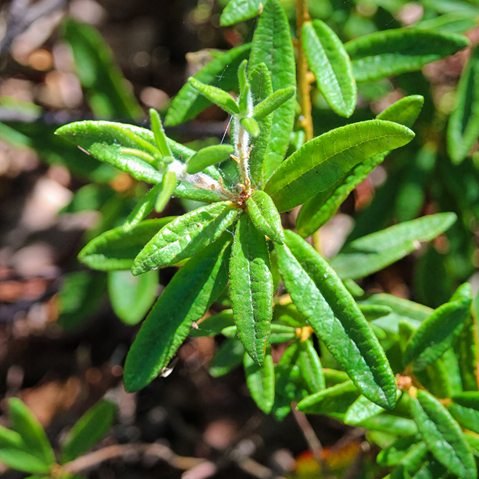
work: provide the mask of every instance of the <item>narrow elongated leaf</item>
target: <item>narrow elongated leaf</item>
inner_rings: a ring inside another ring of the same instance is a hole
[[[132,273],[136,275],[181,261],[192,256],[220,237],[223,233],[233,222],[239,212],[231,202],[220,202],[200,208],[180,217],[163,227],[157,235],[153,237],[136,258],[132,267]]]
[[[260,12],[261,6],[261,0],[230,0],[224,9],[220,18],[220,22],[221,26],[229,26],[234,24],[254,17]]]
[[[379,414],[385,410],[374,403],[370,401],[365,397],[361,395],[356,400],[348,409],[345,416],[344,421],[347,424],[354,425],[359,424],[363,421],[371,418]]]
[[[242,61],[247,59],[251,48],[251,44],[245,44],[219,55],[215,55],[214,59],[193,76],[203,83],[218,87],[226,91],[230,91],[237,85],[238,79],[237,74],[238,68]],[[170,126],[174,126],[187,121],[193,118],[207,107],[211,105],[211,102],[202,96],[191,84],[187,83],[182,88],[174,99],[167,113],[165,120],[165,125]]]
[[[280,216],[270,196],[266,193],[260,190],[254,190],[250,198],[247,199],[246,204],[248,214],[252,222],[257,230],[269,238],[274,242],[278,244],[284,244],[284,235]]]
[[[290,340],[297,338],[297,333],[296,329],[286,325],[273,323],[271,326],[269,342],[272,344],[279,343],[283,343]],[[237,333],[238,329],[235,325],[225,327],[221,330],[221,334],[229,338],[237,337]]]
[[[417,434],[418,428],[413,420],[383,413],[379,415],[365,419],[358,423],[356,425],[364,428],[398,436],[408,436]]]
[[[462,406],[473,409],[479,411],[479,392],[475,391],[467,391],[459,393],[453,396],[453,402]]]
[[[333,30],[320,20],[314,20],[313,22],[304,24],[302,31],[302,40],[309,66],[315,77],[318,87],[329,105],[337,114],[350,118],[356,105],[357,91],[351,63],[342,43]]]
[[[250,173],[255,186],[263,186],[263,178],[268,176],[273,172],[266,169],[271,167],[270,163],[264,161],[265,154],[269,143],[271,127],[274,115],[270,114],[261,119],[257,119],[260,131],[259,137],[251,139],[252,148],[250,154],[249,163]],[[261,63],[254,68],[248,74],[251,87],[251,93],[254,105],[258,106],[266,99],[273,94],[273,87],[270,73],[265,63]]]
[[[476,341],[475,324],[473,316],[470,314],[465,324],[454,347],[454,350],[458,359],[459,370],[462,386],[465,391],[478,391],[478,385],[475,372],[476,366],[476,358],[478,353]]]
[[[92,268],[105,271],[124,270],[131,268],[135,258],[141,251],[146,243],[147,243],[168,223],[172,221],[176,217],[166,217],[164,218],[144,221],[137,226],[125,232],[123,227],[117,227],[102,234],[87,244],[81,251],[78,256],[81,261]]]
[[[405,437],[399,438],[390,446],[379,453],[377,459],[378,464],[385,466],[394,466],[399,464],[401,460],[405,457],[407,453],[417,446],[420,440],[420,436],[416,435]],[[424,442],[424,449],[426,449]]]
[[[111,426],[116,413],[116,407],[114,403],[106,400],[102,400],[89,409],[75,424],[70,431],[63,442],[61,454],[61,462],[64,463],[70,462],[83,454],[96,444],[106,433]]]
[[[295,87],[291,87],[287,88],[281,89],[271,94],[264,100],[260,103],[255,106],[253,112],[253,116],[255,120],[261,120],[275,111],[280,106],[286,101],[293,97],[296,91]]]
[[[412,363],[415,370],[423,370],[437,359],[447,350],[452,347],[453,343],[457,338],[470,314],[470,310],[472,302],[471,286],[466,282],[461,288],[469,292],[469,297],[465,297],[458,300],[453,300],[440,307],[426,320],[421,325],[417,331],[410,339],[404,354],[404,360],[405,364]]]
[[[413,220],[396,225],[379,232],[371,234],[347,244],[338,255],[331,260],[331,264],[341,278],[357,279],[366,276],[387,266],[404,257],[416,249],[421,241],[430,241],[450,227],[455,221],[457,217],[454,213],[438,213]]]
[[[23,402],[17,398],[10,398],[8,402],[9,406],[9,413],[13,428],[22,438],[27,448],[28,453],[34,456],[48,466],[54,463],[55,459],[53,450],[42,426],[33,414]],[[31,470],[27,472],[39,472]]]
[[[389,306],[375,305],[359,304],[359,308],[369,322],[370,321],[386,316],[388,316],[393,310]]]
[[[126,232],[139,225],[142,220],[153,210],[158,196],[162,188],[162,184],[158,184],[153,187],[137,205],[128,217],[123,226],[123,230]]]
[[[190,334],[191,337],[196,337],[215,336],[220,334],[223,329],[233,325],[233,313],[231,309],[228,309],[209,317],[205,319],[198,323],[196,328],[194,327],[191,329]]]
[[[370,120],[341,127],[326,133],[306,143],[283,163],[266,184],[265,190],[274,200],[280,212],[289,210],[303,203],[318,193],[326,190],[345,175],[353,166],[377,154],[397,148],[406,144],[412,140],[414,133],[404,126],[391,122],[385,122],[378,120]]]
[[[299,343],[299,364],[303,378],[309,390],[312,394],[325,389],[325,381],[320,359],[311,339],[308,339]]]
[[[476,47],[472,52],[466,67],[461,76],[457,92],[456,105],[452,112],[449,122],[447,134],[448,146],[448,152],[454,163],[458,163],[462,162],[477,139],[479,135],[479,96],[478,92],[479,78],[479,47]]]
[[[280,269],[286,286],[299,311],[306,317],[316,333],[324,342],[331,353],[342,366],[363,394],[369,399],[384,408],[393,408],[396,401],[396,386],[392,372],[382,349],[359,308],[334,271],[327,263],[308,243],[291,231],[285,231],[286,245],[276,247]]]
[[[155,207],[155,212],[162,212],[172,195],[175,190],[177,183],[177,174],[173,171],[166,171],[163,177],[161,186],[161,190],[158,195],[156,200]]]
[[[20,435],[16,432],[7,428],[0,426],[0,449],[5,448],[9,448],[20,449],[25,450],[26,446]]]
[[[230,294],[233,307],[234,319],[238,329],[239,336],[247,352],[256,363],[263,364],[263,359],[270,334],[272,314],[273,282],[267,244],[264,236],[256,230],[248,215],[242,214],[237,225],[230,264]]]
[[[462,36],[431,31],[407,29],[395,29],[382,31],[360,37],[345,44],[345,48],[352,61],[354,77],[358,82],[377,80],[402,73],[421,69],[424,65],[451,55],[467,47],[469,43],[468,39]]]
[[[226,340],[220,347],[211,361],[209,368],[209,373],[214,377],[220,377],[228,373],[242,363],[245,351],[241,341],[237,338],[232,338]]]
[[[201,93],[204,97],[224,110],[228,113],[232,115],[239,113],[239,109],[238,105],[234,99],[226,92],[222,89],[205,84],[199,81],[193,77],[190,77],[188,81],[191,85]]]
[[[190,331],[193,322],[201,318],[210,306],[222,292],[228,282],[228,270],[227,261],[230,249],[227,234],[225,238],[220,239],[200,252],[184,265],[170,282],[154,306],[141,328],[127,356],[124,375],[125,388],[129,391],[135,391],[144,387],[155,378],[173,356]]]
[[[475,479],[477,475],[476,465],[470,448],[458,424],[454,420],[449,413],[435,398],[425,391],[419,390],[417,394],[417,400],[410,401],[411,412],[425,443],[436,459],[446,467],[453,473],[464,479]]]
[[[115,314],[126,324],[133,325],[140,322],[153,304],[158,294],[159,281],[157,272],[152,271],[136,277],[132,275],[130,271],[112,271],[108,273],[108,287],[110,300]]]
[[[260,409],[267,414],[271,411],[273,405],[275,394],[275,374],[273,361],[270,350],[268,350],[264,358],[264,362],[262,366],[260,366],[247,354],[244,355],[244,366],[247,384],[247,385],[252,397]]]
[[[171,150],[161,122],[161,119],[157,111],[153,109],[150,109],[150,115],[151,127],[155,140],[157,146],[161,155],[164,157],[172,156]]]
[[[131,91],[127,86],[120,69],[115,63],[112,52],[99,33],[93,26],[75,21],[70,18],[65,22],[64,35],[72,49],[75,61],[76,73],[86,93],[87,100],[96,116],[106,118],[112,117],[129,118],[141,118],[142,110]]]
[[[463,427],[478,434],[479,434],[479,411],[456,404],[451,404],[448,408],[448,410],[457,422]]]
[[[476,15],[472,15],[467,12],[452,12],[428,20],[424,20],[414,25],[414,28],[419,29],[442,31],[446,33],[461,33],[466,32],[476,26]]]
[[[5,447],[0,449],[0,462],[11,468],[25,472],[30,473],[47,474],[50,470],[50,464],[43,461],[34,455],[24,451],[12,448]]]
[[[193,155],[187,162],[187,172],[190,174],[198,173],[208,166],[214,165],[229,158],[234,151],[233,147],[230,145],[216,145],[204,148]]]
[[[288,20],[283,8],[277,0],[266,0],[254,35],[250,58],[250,69],[261,63],[266,65],[271,74],[273,91],[276,91],[296,85],[296,74],[294,53]],[[280,106],[274,113],[269,142],[265,153],[264,164],[265,179],[267,179],[271,174],[282,162],[289,143],[289,137],[293,127],[295,112],[295,99],[291,98]]]
[[[377,115],[377,119],[388,121],[392,121],[404,125],[411,129],[420,114],[424,103],[424,97],[420,95],[411,95],[401,99],[390,106]]]

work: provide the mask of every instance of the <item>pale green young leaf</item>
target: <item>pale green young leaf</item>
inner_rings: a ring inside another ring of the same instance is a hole
[[[220,21],[221,26],[230,26],[236,23],[250,19],[259,14],[261,9],[261,0],[230,0],[221,14]]]
[[[75,424],[66,436],[61,449],[61,463],[66,463],[72,461],[82,455],[97,443],[106,433],[111,426],[116,414],[116,408],[115,404],[107,400],[102,400],[89,409]]]
[[[449,302],[436,309],[432,315],[426,320],[421,325],[414,335],[410,339],[404,353],[404,362],[406,365],[412,363],[414,369],[419,371],[424,369],[431,364],[450,348],[457,338],[470,314],[472,299],[471,287],[469,283],[466,283],[460,288],[468,292],[468,297],[461,298],[456,301],[454,295]]]
[[[264,362],[262,366],[260,366],[247,354],[244,355],[244,367],[247,385],[252,397],[260,409],[267,414],[271,411],[273,405],[275,394],[275,376],[273,360],[272,358],[270,349],[268,348],[264,358]]]
[[[426,216],[396,225],[358,239],[346,245],[337,256],[332,259],[330,263],[340,277],[345,278],[358,279],[380,270],[404,257],[419,247],[420,242],[430,241],[449,228],[458,219],[454,213],[440,213]]]
[[[460,427],[447,410],[435,398],[425,391],[418,390],[417,395],[417,400],[414,399],[410,401],[411,413],[428,448],[437,460],[450,470],[453,473],[464,479],[476,479],[477,475],[476,465],[470,447],[465,439]]]
[[[199,208],[179,217],[164,227],[154,236],[137,256],[132,267],[133,274],[138,275],[151,270],[177,263],[192,256],[220,237],[223,233],[234,221],[239,211],[231,202],[221,202]]]
[[[124,377],[125,387],[128,391],[136,391],[144,387],[155,378],[168,363],[190,331],[193,322],[201,318],[225,288],[228,280],[229,234],[210,245],[187,262],[175,275],[163,292],[143,324],[128,354],[125,365]]]
[[[452,112],[449,122],[447,134],[448,146],[448,151],[453,162],[457,164],[463,161],[476,141],[479,135],[479,96],[478,92],[479,76],[479,47],[475,47],[470,56],[467,64],[461,76],[456,95],[456,104]]]
[[[265,190],[274,200],[280,212],[289,210],[303,203],[320,192],[328,189],[344,176],[355,165],[377,154],[397,148],[410,142],[414,137],[414,133],[404,126],[391,122],[386,122],[378,120],[371,120],[344,126],[328,132],[306,143],[281,164],[266,184]]]
[[[238,68],[242,61],[247,59],[251,48],[251,44],[245,44],[232,49],[222,54],[217,55],[193,77],[206,84],[218,87],[226,91],[232,90],[237,84],[238,79],[237,74]],[[170,126],[174,126],[187,121],[193,118],[207,107],[211,105],[211,102],[201,95],[190,83],[186,83],[175,97],[167,113],[165,120],[165,125]]]
[[[392,121],[403,125],[411,129],[422,110],[424,103],[424,97],[420,95],[411,95],[403,98],[394,103],[377,115],[377,119],[388,121]]]
[[[265,99],[259,103],[254,107],[253,114],[253,118],[256,120],[262,120],[266,117],[272,113],[284,103],[294,96],[296,91],[296,87],[289,87],[278,90],[271,94]]]
[[[423,20],[418,23],[414,24],[414,28],[437,31],[441,31],[445,33],[464,33],[476,26],[477,21],[476,20],[477,15],[472,15],[467,12],[451,12],[431,19]]]
[[[108,274],[108,287],[110,302],[115,313],[125,324],[132,325],[139,323],[153,304],[158,294],[159,281],[157,272],[152,271],[136,277],[131,274],[129,269],[124,271],[110,271]]]
[[[365,317],[368,321],[372,321],[378,319],[382,317],[387,316],[393,312],[392,308],[388,306],[369,304],[359,304],[359,308]]]
[[[208,317],[197,324],[197,327],[193,327],[190,332],[190,337],[196,337],[215,336],[220,334],[223,329],[233,325],[233,313],[231,309],[227,309],[219,313]]]
[[[207,99],[211,102],[215,104],[228,113],[232,115],[237,114],[240,112],[237,102],[233,98],[230,94],[219,88],[209,85],[203,83],[191,76],[188,81],[190,85],[196,89]]]
[[[326,345],[329,351],[345,370],[363,394],[369,399],[384,408],[393,408],[396,401],[396,386],[393,374],[383,351],[356,303],[350,294],[344,287],[336,273],[312,247],[296,234],[289,230],[285,231],[286,245],[276,247],[280,270],[287,288],[299,311],[306,317],[316,333]]]
[[[241,119],[240,123],[249,134],[254,138],[258,138],[260,134],[260,128],[258,123],[254,118],[248,117],[246,117]]]
[[[273,91],[276,91],[296,85],[296,72],[294,51],[288,19],[281,4],[276,0],[267,0],[264,4],[253,39],[250,58],[250,68],[255,68],[259,63],[264,63],[271,74]],[[263,169],[265,174],[264,179],[268,178],[282,162],[288,146],[290,134],[293,127],[295,115],[295,99],[291,98],[274,111],[269,142],[265,153]]]
[[[81,250],[78,256],[80,261],[92,268],[107,271],[131,269],[134,260],[148,242],[168,223],[177,217],[165,217],[165,218],[149,220],[144,221],[137,226],[125,232],[123,227],[117,227],[102,234],[91,241]]]
[[[244,347],[239,339],[235,337],[227,339],[220,347],[214,356],[209,366],[209,372],[212,377],[220,377],[228,373],[233,369],[240,365],[243,361],[245,352]]]
[[[351,64],[348,56],[341,41],[330,27],[320,20],[315,20],[311,23],[304,23],[302,31],[302,40],[309,67],[316,79],[317,85],[330,107],[338,114],[345,117],[350,117],[356,105],[357,91]]]
[[[208,166],[215,165],[229,158],[234,151],[233,147],[229,145],[216,145],[208,147],[202,149],[193,155],[187,162],[187,173],[192,174],[198,173]]]
[[[321,362],[317,352],[312,341],[309,337],[308,339],[299,343],[299,365],[301,373],[310,393],[312,394],[322,390],[325,388],[325,381]]]
[[[372,402],[362,395],[355,400],[355,401],[348,409],[345,414],[344,421],[346,424],[353,425],[359,424],[363,421],[371,418],[379,414],[385,410],[373,402]]]
[[[162,157],[173,156],[166,136],[162,125],[160,116],[155,109],[150,109],[149,113],[150,113],[151,128],[155,139],[156,144],[160,153]]]
[[[18,449],[6,447],[0,449],[0,462],[13,469],[29,473],[46,474],[50,471],[50,464],[45,462],[29,452],[23,451]]]
[[[247,199],[246,204],[248,214],[252,222],[257,230],[269,238],[274,242],[278,244],[284,244],[284,235],[280,216],[270,196],[266,193],[260,190],[254,190],[250,198]]]
[[[175,190],[177,183],[177,174],[173,171],[166,171],[163,177],[161,186],[162,186],[161,190],[156,198],[155,209],[156,212],[162,212]]]
[[[123,225],[123,230],[127,232],[138,226],[144,218],[148,216],[154,208],[156,203],[157,198],[162,189],[162,183],[158,183],[160,184],[155,185],[135,207],[128,217]]]
[[[0,426],[0,449],[9,448],[25,450],[26,446],[20,435],[16,432],[3,426]]]
[[[47,437],[43,428],[40,423],[27,406],[19,398],[11,398],[8,400],[9,410],[9,414],[13,430],[19,434],[26,446],[26,450],[30,454],[34,456],[47,466],[53,464],[55,460],[54,452]]]
[[[394,29],[392,30],[385,30],[360,37],[345,44],[345,48],[352,61],[354,77],[358,81],[373,81],[402,73],[421,69],[424,65],[451,55],[467,47],[470,43],[468,39],[463,36],[454,34],[448,34],[432,31],[408,29]]]
[[[269,253],[265,237],[256,230],[248,215],[242,214],[237,224],[230,263],[230,295],[233,306],[234,318],[238,331],[239,336],[247,352],[256,363],[262,365],[270,334],[272,314],[273,282],[270,266]]]
[[[265,170],[269,163],[264,161],[264,157],[269,143],[270,132],[274,115],[270,114],[261,119],[256,119],[259,125],[260,133],[258,137],[251,139],[252,148],[250,153],[249,164],[250,173],[255,186],[263,186],[263,179],[265,174],[270,174],[271,172]],[[253,105],[259,105],[267,98],[273,94],[273,87],[270,73],[267,67],[263,62],[250,70],[248,75],[251,87],[251,92],[253,101]]]

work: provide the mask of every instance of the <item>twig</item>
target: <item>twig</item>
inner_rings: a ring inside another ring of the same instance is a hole
[[[292,403],[292,409],[293,415],[304,436],[313,455],[316,461],[321,464],[322,460],[323,447],[322,447],[321,443],[304,413],[296,410],[296,403]]]
[[[357,477],[359,472],[365,455],[370,449],[369,443],[363,441],[360,445],[359,450],[353,461],[353,462],[346,472],[343,479],[353,479]]]

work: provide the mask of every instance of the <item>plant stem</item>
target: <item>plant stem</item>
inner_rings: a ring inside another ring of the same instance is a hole
[[[306,141],[310,141],[314,137],[313,128],[313,124],[311,112],[310,83],[308,79],[308,66],[307,61],[302,44],[302,28],[305,22],[310,21],[306,0],[296,0],[297,24],[297,78],[302,117],[300,122],[305,132]]]

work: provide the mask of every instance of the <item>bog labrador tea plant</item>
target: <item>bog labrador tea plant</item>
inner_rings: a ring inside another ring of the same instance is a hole
[[[432,213],[415,219],[420,208],[403,222],[350,239],[333,258],[323,258],[317,230],[333,217],[346,198],[392,150],[399,149],[414,140],[413,127],[423,108],[424,97],[412,91],[370,119],[324,128],[314,137],[310,87],[314,83],[334,115],[349,119],[357,106],[357,85],[420,70],[425,65],[456,53],[470,45],[467,37],[432,25],[391,29],[361,36],[343,44],[335,30],[319,19],[311,20],[305,0],[297,0],[295,39],[281,1],[229,0],[220,19],[224,27],[258,16],[252,42],[215,55],[212,61],[191,78],[174,99],[165,118],[165,126],[174,126],[192,119],[212,103],[231,115],[230,142],[193,150],[167,137],[157,110],[150,110],[151,129],[107,121],[79,121],[60,127],[55,133],[92,157],[130,174],[134,179],[153,185],[121,225],[94,237],[80,252],[79,260],[91,268],[109,272],[109,285],[113,303],[122,301],[113,292],[131,274],[148,278],[152,271],[171,266],[180,267],[146,317],[128,353],[123,373],[126,391],[139,391],[164,372],[187,336],[226,336],[210,366],[211,375],[221,376],[242,363],[251,395],[261,410],[281,421],[295,407],[306,414],[324,414],[365,430],[369,441],[382,448],[377,460],[389,478],[476,478],[479,453],[479,398],[477,374],[477,321],[470,283],[464,283],[435,309],[387,294],[368,294],[355,282],[398,261],[448,230],[458,220],[455,212]],[[471,55],[458,89],[458,99],[448,127],[448,148],[454,165],[463,162],[478,136],[477,48]],[[49,475],[55,458],[37,430],[18,427],[23,408],[15,399],[11,404],[14,429],[1,440],[10,442],[10,450],[26,451],[44,466],[27,472]],[[176,217],[147,218],[152,211],[162,212],[172,196],[202,202],[202,206]],[[79,456],[103,434],[104,428],[83,446],[80,439],[82,427],[75,426],[62,454],[63,464]],[[281,214],[298,209],[295,229],[283,229]],[[285,344],[281,359],[274,365],[272,351],[280,342]],[[0,460],[22,469],[17,460],[0,451]],[[417,158],[425,158],[432,147],[427,141]],[[207,314],[214,303],[221,305],[215,314]],[[142,317],[151,305],[138,305]],[[111,414],[110,402],[99,405]],[[235,75],[221,75],[226,67]]]

